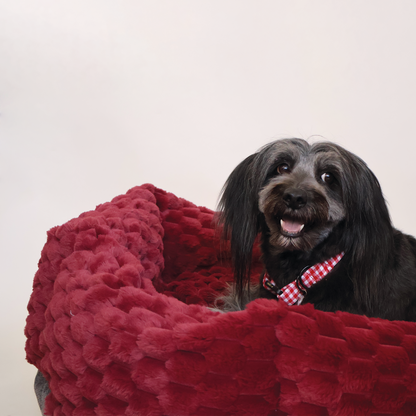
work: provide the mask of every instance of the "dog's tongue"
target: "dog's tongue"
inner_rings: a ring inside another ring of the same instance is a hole
[[[304,226],[305,225],[295,221],[285,220],[282,219],[281,221],[281,225],[283,230],[289,233],[295,234],[300,232],[303,228]]]

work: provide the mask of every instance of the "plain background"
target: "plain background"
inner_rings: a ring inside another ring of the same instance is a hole
[[[415,150],[416,126],[416,2],[412,0],[252,0],[119,0],[0,0],[0,240],[1,271],[0,413],[5,416],[39,415],[32,387],[35,369],[25,362],[23,329],[33,278],[48,229],[62,223],[138,185],[149,182],[198,204],[214,209],[219,192],[229,173],[241,160],[274,138],[319,136],[338,143],[362,157],[379,178],[396,227],[416,235],[414,180],[416,176]]]

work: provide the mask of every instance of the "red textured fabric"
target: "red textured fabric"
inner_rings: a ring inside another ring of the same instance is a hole
[[[232,278],[228,255],[220,257],[215,233],[212,226],[213,212],[149,185],[142,185],[49,232],[34,281],[25,332],[27,359],[39,369],[49,381],[51,392],[46,401],[46,413],[52,415],[146,415],[150,416],[315,415],[367,416],[372,415],[416,415],[416,323],[392,322],[344,313],[327,313],[314,310],[312,305],[290,306],[273,300],[259,299],[251,303],[245,311],[221,314],[206,308]],[[254,275],[260,271],[258,250],[254,257]]]

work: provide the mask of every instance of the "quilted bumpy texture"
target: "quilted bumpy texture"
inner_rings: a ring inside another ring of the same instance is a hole
[[[28,361],[36,366],[49,381],[51,393],[46,400],[46,415],[113,415],[178,416],[274,415],[325,416],[416,415],[416,323],[392,322],[344,313],[328,313],[317,311],[310,305],[290,307],[275,301],[259,299],[251,303],[245,311],[222,314],[206,308],[233,277],[227,255],[221,258],[212,223],[213,212],[149,185],[142,185],[49,232],[34,282],[26,328]],[[255,274],[259,272],[258,251],[253,258]]]

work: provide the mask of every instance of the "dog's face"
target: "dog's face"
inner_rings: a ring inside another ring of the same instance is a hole
[[[345,161],[333,145],[327,144],[314,147],[300,141],[279,141],[267,149],[267,154],[263,153],[260,158],[266,157],[269,167],[265,183],[258,194],[258,205],[260,212],[264,214],[265,220],[270,231],[269,242],[272,249],[277,252],[292,250],[309,251],[327,237],[335,225],[344,219],[346,214],[343,202],[342,185],[342,174]]]

